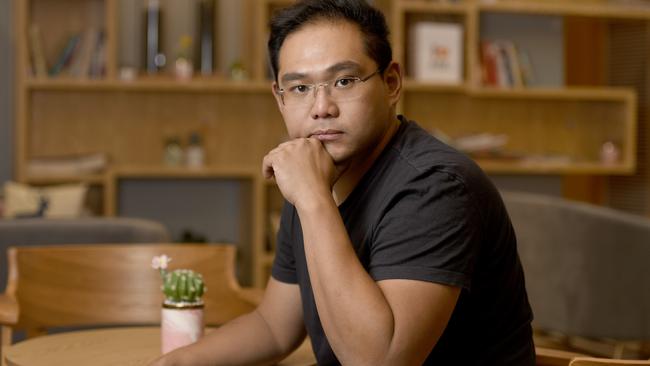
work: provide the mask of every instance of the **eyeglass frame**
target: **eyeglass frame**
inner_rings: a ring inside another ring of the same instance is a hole
[[[313,100],[317,99],[316,98],[316,90],[322,87],[328,88],[332,83],[336,83],[339,79],[343,79],[347,78],[350,79],[354,79],[355,84],[359,82],[364,83],[374,76],[381,73],[381,68],[377,68],[374,72],[364,77],[354,76],[341,77],[337,77],[321,83],[301,84],[302,85],[308,87],[309,91],[313,96]],[[285,88],[277,88],[276,92],[280,97],[283,105],[286,106],[284,99]]]

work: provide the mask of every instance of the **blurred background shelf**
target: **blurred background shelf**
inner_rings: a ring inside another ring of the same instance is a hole
[[[264,154],[288,138],[271,89],[271,78],[266,57],[267,25],[273,11],[292,3],[288,0],[214,0],[213,74],[201,75],[197,70],[189,80],[177,80],[171,66],[149,76],[141,62],[143,42],[133,35],[143,30],[144,11],[142,2],[110,0],[66,0],[65,5],[49,0],[13,1],[16,39],[15,180],[36,185],[82,182],[93,185],[98,200],[103,202],[96,214],[120,215],[120,192],[173,192],[174,186],[189,197],[204,188],[199,181],[210,182],[216,196],[213,207],[224,201],[223,212],[236,212],[231,237],[239,241],[247,256],[243,283],[264,286],[273,256],[273,228],[269,218],[281,211],[282,198],[273,182],[262,179],[260,165]],[[650,215],[650,193],[639,188],[650,186],[650,131],[647,120],[648,43],[650,39],[650,7],[602,1],[473,1],[375,0],[375,4],[386,14],[391,29],[395,60],[402,64],[405,78],[399,111],[432,132],[440,132],[452,139],[482,133],[505,137],[500,153],[518,159],[476,159],[498,185],[500,177],[522,179],[518,185],[528,187],[530,179],[550,178],[565,196]],[[461,31],[460,81],[448,84],[418,79],[411,65],[417,48],[412,45],[413,26],[422,23],[451,24]],[[47,66],[55,65],[71,36],[88,34],[89,29],[101,32],[104,50],[99,55],[101,70],[95,77],[74,77],[61,71],[55,78],[36,74],[34,46],[30,35],[35,25],[40,31],[40,53]],[[485,84],[481,47],[486,41],[505,38],[528,52],[538,78],[524,87],[494,87]],[[33,158],[83,155],[95,152],[105,153],[111,163],[103,173],[89,175],[29,176],[27,167]],[[179,35],[194,29],[198,22],[193,12],[198,2],[166,1],[166,13],[168,66],[178,54]],[[196,170],[161,166],[166,141],[173,137],[185,145],[192,134],[200,135],[205,152],[206,167]],[[601,155],[605,143],[616,146],[620,155],[615,162],[603,163]],[[134,80],[119,79],[126,69]]]

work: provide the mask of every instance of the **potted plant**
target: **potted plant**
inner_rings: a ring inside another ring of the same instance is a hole
[[[152,259],[152,268],[159,270],[162,280],[161,289],[164,295],[161,318],[161,342],[163,354],[197,341],[203,334],[203,311],[204,305],[202,296],[206,289],[201,274],[188,269],[176,269],[172,271],[166,271],[171,258],[163,254]]]

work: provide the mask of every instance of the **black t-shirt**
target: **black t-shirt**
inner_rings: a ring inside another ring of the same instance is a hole
[[[503,203],[497,191],[477,165],[465,156],[436,139],[416,124],[400,116],[401,124],[396,134],[339,209],[351,241],[363,266],[374,280],[405,279],[428,281],[463,288],[447,327],[426,361],[425,365],[534,365],[535,357],[531,326],[532,312],[528,302],[522,269],[517,252],[515,235]],[[283,209],[272,276],[279,281],[299,285],[305,322],[319,365],[335,365],[339,364],[328,342],[319,319],[307,269],[301,225],[295,207],[286,203]]]

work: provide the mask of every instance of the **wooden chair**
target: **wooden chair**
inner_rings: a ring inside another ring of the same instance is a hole
[[[577,357],[582,357],[586,356],[585,354],[543,347],[537,346],[535,347],[536,353],[536,366],[568,366],[571,361]]]
[[[650,360],[627,360],[603,358],[577,357],[572,360],[569,365],[572,366],[612,366],[635,365],[650,365]]]
[[[0,297],[0,321],[3,345],[11,343],[12,330],[25,329],[28,337],[45,333],[48,328],[118,325],[146,325],[159,324],[163,297],[160,289],[161,283],[159,272],[151,267],[151,261],[154,256],[165,254],[171,257],[170,269],[183,268],[191,269],[202,274],[207,290],[204,295],[205,309],[205,321],[207,325],[218,325],[254,309],[256,304],[239,286],[234,275],[235,249],[232,245],[154,244],[103,245],[102,244],[31,247],[13,247],[8,249],[9,275],[6,293]]]

